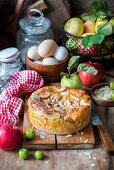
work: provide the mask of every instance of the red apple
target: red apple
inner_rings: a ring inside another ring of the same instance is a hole
[[[104,70],[103,66],[99,63],[97,63],[85,62],[85,64],[88,64],[88,67],[91,66],[97,69],[98,71],[98,73],[96,75],[90,74],[85,71],[81,70],[78,72],[78,75],[82,81],[83,85],[88,86],[86,87],[91,87],[98,83],[103,79],[104,75]]]
[[[1,126],[0,129],[0,148],[4,150],[12,150],[20,146],[23,140],[23,134],[21,128],[19,128],[19,127],[15,125],[13,126],[5,124],[6,125]]]

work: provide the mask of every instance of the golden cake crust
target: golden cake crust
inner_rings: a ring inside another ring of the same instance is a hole
[[[62,135],[65,134],[73,133],[82,129],[88,125],[90,121],[91,113],[91,102],[90,98],[83,90],[67,88],[65,86],[64,88],[53,86],[46,86],[42,88],[41,88],[34,92],[33,92],[28,101],[29,111],[29,115],[30,121],[34,127],[48,133],[53,134],[58,134]]]

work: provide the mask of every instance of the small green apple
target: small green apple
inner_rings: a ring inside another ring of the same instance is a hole
[[[109,22],[112,24],[112,32],[114,35],[114,17],[112,17]]]
[[[25,132],[25,137],[28,139],[33,139],[35,135],[35,133],[34,129],[27,129]]]
[[[110,96],[111,100],[114,100],[114,92],[112,92]]]
[[[114,81],[112,82],[110,82],[110,87],[113,91],[114,89]]]
[[[43,152],[40,151],[36,151],[35,154],[36,159],[41,160],[43,157]]]
[[[21,149],[19,152],[19,156],[21,159],[25,159],[29,158],[29,151],[26,149]]]
[[[61,87],[69,87],[75,89],[82,89],[82,82],[78,75],[74,73],[69,76],[71,77],[63,76],[61,79]]]

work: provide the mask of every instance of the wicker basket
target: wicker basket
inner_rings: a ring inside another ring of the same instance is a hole
[[[110,65],[114,64],[114,34],[111,35],[106,37],[105,38],[101,44],[94,44],[86,49],[82,44],[82,38],[84,37],[75,35],[69,33],[64,30],[64,25],[63,26],[63,30],[62,45],[66,47],[69,52],[70,52],[71,56],[74,55],[79,55],[81,57],[81,61],[83,62],[88,61],[96,61],[102,63],[104,66],[108,64],[109,65]],[[65,22],[64,24],[67,22],[65,20]]]

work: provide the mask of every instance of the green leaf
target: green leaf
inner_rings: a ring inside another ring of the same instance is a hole
[[[106,12],[107,15],[111,15],[111,10],[107,11]]]
[[[101,3],[97,0],[96,0],[91,3],[90,4],[93,8],[94,10],[99,11],[99,10],[101,7]]]
[[[99,18],[106,18],[108,16],[103,12],[98,12],[96,15],[97,20]]]
[[[63,76],[68,76],[68,74],[63,72],[61,72],[60,75]]]
[[[100,31],[95,34],[96,35],[91,36],[90,41],[91,43],[96,44],[102,44],[100,43],[104,40],[105,36],[105,35],[101,29]]]
[[[105,35],[106,36],[113,34],[112,33],[112,25],[113,24],[109,23],[105,22],[107,23],[103,23],[99,25],[98,25],[97,29],[98,33],[101,29],[102,31]]]
[[[93,9],[97,11],[97,12],[101,10],[103,11],[107,11],[108,9],[108,5],[106,0],[102,3],[100,1],[96,0],[91,3],[90,4],[93,8]]]
[[[74,56],[70,58],[68,65],[68,70],[69,74],[70,72],[73,68],[77,67],[77,64],[78,66],[80,56]]]
[[[94,10],[90,11],[91,12],[81,14],[81,16],[80,16],[82,20],[86,22],[86,21],[91,20],[92,21],[96,21],[97,17],[96,19],[96,12],[97,11]]]
[[[82,63],[78,65],[77,70],[79,72],[81,70],[85,71],[86,73],[96,75],[98,72],[98,70],[94,68],[94,67],[90,65],[89,67],[88,64],[87,64]]]
[[[108,5],[106,0],[102,3],[101,4],[101,9],[105,11],[108,9]]]
[[[86,22],[87,21],[96,21],[96,19],[97,19],[95,15],[91,15],[87,16],[89,15],[85,16],[81,15],[82,20]]]
[[[93,44],[91,43],[90,38],[94,35],[88,35],[86,36],[82,39],[82,45],[86,48],[87,48]]]
[[[105,35],[101,29],[99,32],[94,35],[89,35],[83,38],[82,41],[82,45],[86,48],[87,48],[93,44],[99,44],[104,40],[105,36]]]
[[[83,71],[87,69],[88,65],[89,64],[80,63],[82,64],[79,64],[77,68],[77,72],[79,72],[80,70],[84,70]]]

